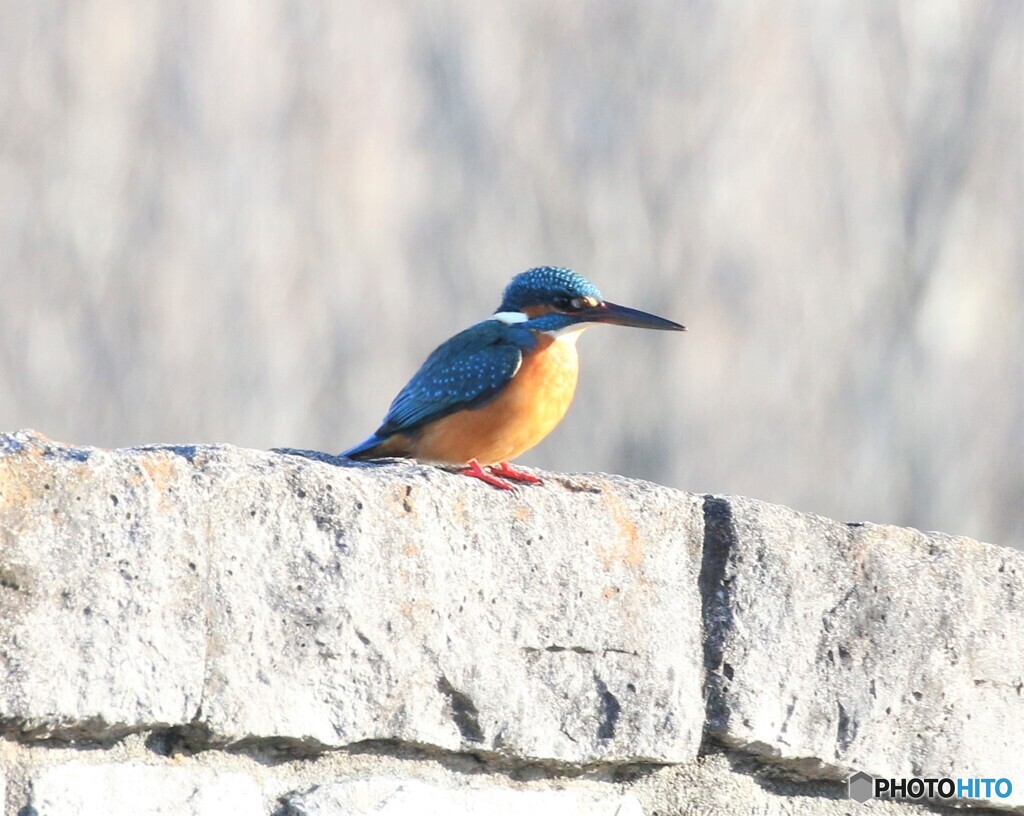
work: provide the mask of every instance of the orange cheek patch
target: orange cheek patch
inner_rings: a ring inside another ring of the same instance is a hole
[[[523,308],[522,311],[527,315],[530,320],[556,311],[553,306],[547,305],[536,305]]]

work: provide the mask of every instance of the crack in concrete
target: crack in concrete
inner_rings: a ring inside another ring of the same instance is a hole
[[[600,697],[600,711],[601,717],[596,735],[599,740],[609,740],[615,737],[616,727],[621,711],[621,704],[602,679],[595,673],[593,678]]]
[[[484,742],[484,736],[479,720],[479,712],[476,706],[468,695],[454,688],[445,675],[441,674],[437,682],[437,688],[448,699],[452,719],[458,729],[463,740],[467,742],[480,743]]]

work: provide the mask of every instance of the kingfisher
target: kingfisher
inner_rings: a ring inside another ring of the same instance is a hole
[[[579,366],[576,343],[582,331],[600,323],[660,330],[684,331],[686,327],[661,317],[606,301],[594,284],[569,268],[542,266],[517,274],[505,288],[499,308],[488,318],[465,329],[439,346],[395,398],[379,429],[365,441],[340,454],[351,459],[410,458],[431,463],[460,466],[460,472],[500,489],[515,489],[511,482],[542,483],[538,477],[515,469],[509,462],[537,444],[553,430],[568,410],[576,388]]]

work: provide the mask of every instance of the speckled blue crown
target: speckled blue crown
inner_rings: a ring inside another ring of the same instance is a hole
[[[588,297],[603,301],[600,291],[587,279],[570,269],[550,266],[544,266],[531,269],[516,275],[504,290],[502,302],[498,310],[500,312],[520,311],[526,307],[543,303],[549,303],[554,297],[564,296],[570,299]]]

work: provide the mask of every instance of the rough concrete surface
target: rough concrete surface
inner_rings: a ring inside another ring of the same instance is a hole
[[[168,767],[153,767],[135,763],[116,765],[89,765],[73,762],[46,769],[34,779],[29,804],[39,816],[110,816],[114,814],[131,814],[135,816],[246,816],[263,809],[262,792],[251,778],[243,774]]]
[[[4,559],[5,672],[0,677],[0,718],[21,734],[100,737],[150,726],[188,726],[210,744],[272,738],[316,749],[385,739],[571,763],[638,760],[678,761],[695,756],[702,725],[699,603],[691,589],[697,577],[702,523],[698,501],[655,486],[599,477],[508,496],[446,472],[421,467],[412,483],[405,468],[338,466],[295,456],[214,447],[149,448],[116,452],[65,448],[32,436],[7,437],[2,470]]]
[[[109,454],[47,445],[34,437],[21,436],[0,441],[0,618],[5,623],[0,633],[0,729],[24,735],[100,738],[147,726],[188,723],[199,706],[203,690],[206,625],[202,530],[192,524],[194,510],[175,501],[175,472],[170,459],[137,457],[128,460]]]
[[[251,451],[225,446],[158,446],[110,451],[61,445],[28,431],[0,436],[0,788],[6,783],[3,816],[85,813],[271,814],[393,812],[589,812],[668,816],[725,812],[811,815],[861,812],[845,795],[845,774],[1009,777],[1014,797],[988,804],[1022,811],[1024,556],[966,539],[875,525],[846,525],[740,497],[699,497],[617,476],[544,474],[546,485],[505,494],[445,470],[407,463],[358,465],[320,454]],[[886,802],[867,805],[877,812],[906,812],[923,806]]]
[[[640,804],[634,796],[609,793],[603,796],[589,792],[564,791],[523,791],[497,787],[449,789],[401,778],[381,777],[376,779],[334,783],[317,787],[310,791],[286,797],[284,816],[358,816],[362,814],[378,814],[382,816],[474,816],[481,813],[490,816],[644,816]]]
[[[1011,803],[1024,805],[1024,558],[1021,553],[962,538],[870,524],[845,524],[748,499],[715,497],[707,501],[708,530],[703,581],[707,633],[709,733],[725,744],[761,753],[811,777],[845,778],[852,769],[885,776],[1007,777],[1016,784]]]
[[[642,803],[646,816],[728,816],[732,814],[755,816],[833,816],[890,815],[931,812],[951,812],[945,809],[875,799],[862,806],[846,797],[846,783],[817,780],[802,782],[774,774],[772,768],[741,752],[716,747],[694,762],[661,768],[636,780],[630,789]]]

